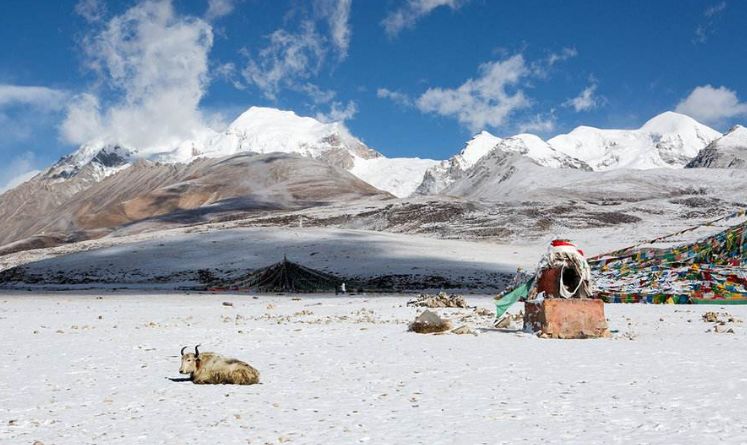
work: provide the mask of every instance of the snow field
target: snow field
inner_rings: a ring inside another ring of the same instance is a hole
[[[408,297],[265,296],[186,294],[45,294],[17,293],[0,295],[0,344],[5,356],[0,368],[0,443],[88,444],[231,443],[736,443],[746,442],[744,352],[745,326],[733,322],[734,334],[716,334],[700,317],[707,310],[725,311],[744,321],[747,307],[606,305],[614,338],[595,340],[545,340],[517,332],[489,329],[491,320],[468,309],[437,310],[459,324],[465,316],[480,335],[420,335],[406,332],[406,326],[419,310],[405,306]],[[167,380],[178,376],[180,346],[201,343],[203,349],[246,360],[262,372],[261,386],[200,386]],[[492,297],[467,296],[468,303],[492,310]]]

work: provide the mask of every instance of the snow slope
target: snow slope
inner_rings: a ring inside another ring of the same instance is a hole
[[[556,136],[548,141],[549,145],[561,152],[585,162],[595,170],[668,168],[679,168],[688,163],[699,151],[721,135],[719,132],[699,123],[690,117],[672,112],[665,112],[651,119],[638,130],[613,130],[601,129],[585,126],[578,127],[568,134]]]
[[[605,305],[613,338],[594,340],[545,340],[515,331],[491,329],[492,316],[480,316],[470,309],[444,309],[439,313],[477,328],[478,335],[420,335],[405,331],[419,309],[406,307],[403,296],[352,297],[304,296],[298,301],[288,297],[178,294],[174,295],[97,293],[84,294],[0,294],[0,347],[4,353],[0,368],[0,442],[11,444],[140,444],[271,443],[326,444],[617,443],[739,444],[747,440],[744,412],[747,331],[742,323],[732,323],[735,334],[716,334],[700,317],[708,310],[726,311],[741,320],[747,319],[747,306],[719,307],[659,305]],[[167,380],[179,377],[179,348],[200,343],[202,352],[213,351],[247,361],[260,371],[262,384],[250,386],[198,385]],[[466,297],[469,304],[493,311],[492,297]]]
[[[747,128],[737,125],[720,138],[715,140],[705,148],[701,150],[698,154],[686,167],[691,168],[705,167],[710,168],[747,168]]]
[[[279,261],[284,257],[309,267],[349,278],[364,279],[394,275],[439,276],[460,283],[468,283],[471,289],[501,290],[515,270],[515,261],[524,266],[535,263],[536,250],[455,240],[440,240],[418,236],[357,230],[270,227],[266,228],[242,228],[219,230],[180,229],[130,237],[111,237],[48,251],[50,255],[64,254],[26,263],[24,267],[29,276],[39,276],[53,288],[59,288],[59,277],[83,283],[83,287],[105,287],[111,285],[151,289],[175,288],[182,285],[197,286],[197,270],[207,269],[226,276],[234,277]],[[22,262],[27,262],[41,251],[13,255]],[[3,257],[4,264],[10,257]]]
[[[464,176],[466,172],[476,166],[488,155],[494,151],[511,152],[520,154],[529,158],[541,165],[553,168],[570,168],[590,170],[590,167],[583,162],[557,150],[537,136],[530,134],[521,134],[502,139],[484,131],[469,140],[464,149],[452,158],[430,168],[426,172],[422,182],[418,187],[416,193],[420,195],[436,194],[442,191]]]
[[[489,152],[502,140],[486,131],[482,131],[465,144],[465,147],[456,155],[449,159],[432,166],[426,170],[415,192],[420,195],[426,195],[437,194],[451,184]]]
[[[379,157],[367,159],[357,157],[350,172],[364,181],[381,190],[387,191],[397,197],[402,198],[412,195],[421,183],[426,170],[438,165],[439,161],[429,159],[411,158],[393,158]]]
[[[568,168],[586,170],[590,170],[588,165],[581,161],[556,150],[547,143],[537,136],[530,134],[520,134],[503,140],[495,146],[493,150],[509,153],[517,153],[530,159],[542,166],[553,168]]]
[[[448,195],[464,197],[473,200],[498,201],[520,201],[561,202],[565,200],[577,200],[591,202],[617,201],[628,202],[677,197],[683,195],[695,195],[744,202],[747,198],[747,171],[737,169],[721,169],[717,175],[713,171],[701,169],[649,169],[641,171],[622,169],[599,172],[592,172],[573,169],[560,170],[542,166],[525,156],[515,153],[495,150],[443,192]]]
[[[208,141],[207,145],[197,156],[220,157],[241,152],[269,153],[274,152],[293,153],[312,158],[335,161],[334,156],[348,156],[338,160],[348,170],[353,156],[364,158],[374,158],[382,155],[365,146],[360,140],[351,135],[342,123],[323,123],[309,117],[301,117],[290,111],[285,111],[271,108],[251,107],[230,124],[225,131]]]

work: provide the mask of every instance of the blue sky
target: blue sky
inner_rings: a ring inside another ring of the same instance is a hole
[[[501,2],[482,0],[255,0],[39,1],[5,0],[0,6],[0,155],[0,187],[22,172],[48,165],[90,138],[103,137],[141,145],[157,145],[193,135],[203,127],[219,128],[251,105],[272,106],[328,120],[344,120],[353,133],[388,156],[449,157],[475,132],[484,128],[501,137],[527,130],[547,138],[582,124],[602,127],[635,128],[657,113],[676,109],[722,131],[747,120],[747,1],[543,1]]]

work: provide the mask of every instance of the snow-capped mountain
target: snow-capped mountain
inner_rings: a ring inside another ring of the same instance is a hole
[[[539,165],[554,168],[567,168],[591,170],[587,164],[555,149],[536,135],[528,134],[521,134],[502,139],[484,131],[472,138],[460,153],[448,160],[444,161],[428,170],[416,192],[418,194],[430,194],[439,193],[464,176],[465,172],[473,168],[480,163],[487,155],[497,151],[504,153],[515,153],[528,158]]]
[[[426,171],[440,163],[436,160],[416,158],[389,158],[381,156],[373,159],[356,158],[353,168],[349,170],[352,174],[375,187],[388,192],[399,198],[403,198],[412,195],[421,183]]]
[[[546,142],[537,136],[530,134],[520,134],[502,140],[492,151],[513,152],[531,159],[539,165],[552,168],[592,170],[585,162],[556,150]]]
[[[721,137],[717,139],[699,152],[697,156],[690,161],[685,168],[736,168],[743,169],[747,168],[747,128],[737,125]]]
[[[264,154],[274,152],[300,155],[343,168],[380,189],[401,197],[410,195],[420,183],[426,169],[434,165],[437,161],[415,158],[387,158],[352,135],[342,123],[324,123],[312,118],[299,116],[293,112],[269,108],[251,107],[230,124],[223,132],[207,132],[197,139],[183,141],[169,147],[155,147],[129,148],[121,145],[96,141],[83,145],[72,154],[64,157],[44,173],[44,179],[64,180],[80,174],[83,170],[92,172],[92,179],[99,180],[131,165],[133,161],[140,159],[169,164],[187,164],[202,158],[217,158],[243,153]]]
[[[369,159],[381,157],[380,153],[367,147],[364,143],[354,136],[340,123],[323,123],[310,117],[301,117],[290,111],[285,111],[271,108],[251,107],[230,124],[225,131],[208,140],[204,148],[196,150],[196,157],[221,157],[244,152],[251,152],[263,154],[273,152],[292,153],[328,162],[346,169],[351,169],[356,158]]]
[[[560,170],[540,165],[529,157],[510,151],[494,150],[445,190],[442,194],[480,202],[501,202],[572,203],[584,208],[584,203],[602,202],[619,204],[632,201],[649,202],[657,209],[670,209],[670,205],[679,203],[672,197],[696,197],[717,202],[725,197],[738,201],[744,199],[747,181],[747,170],[733,169],[725,170],[716,175],[706,169],[650,169],[633,171],[622,169],[603,171],[592,171],[577,169]],[[555,211],[566,212],[573,206],[565,208],[561,207],[557,209],[547,209],[547,218],[555,218]],[[604,213],[603,208],[595,212]]]
[[[549,139],[548,144],[557,150],[570,156],[582,160],[595,170],[609,170],[622,168],[639,169],[662,168],[681,168],[697,155],[699,151],[721,135],[718,131],[712,129],[687,116],[672,112],[665,112],[649,120],[640,129],[628,130],[601,129],[585,126],[578,127],[569,133]]]
[[[439,193],[459,178],[461,177],[464,172],[470,168],[486,154],[490,152],[502,139],[497,137],[486,131],[482,131],[465,144],[465,146],[458,154],[447,160],[442,161],[428,168],[425,172],[420,183],[415,190],[415,194],[422,195],[427,195]]]
[[[127,166],[136,157],[136,150],[114,144],[108,144],[98,141],[82,145],[76,152],[64,157],[43,173],[44,179],[62,180],[77,176],[87,167],[95,180],[100,180],[114,173]]]
[[[220,157],[243,152],[263,153],[278,152],[297,154],[326,162],[345,169],[372,185],[399,197],[404,197],[412,194],[422,178],[424,171],[437,162],[428,159],[410,158],[388,158],[367,146],[359,139],[352,135],[342,123],[324,123],[312,118],[299,116],[292,112],[270,108],[252,107],[234,121],[224,132],[215,136],[207,141],[203,148],[194,147],[192,151],[196,157]]]

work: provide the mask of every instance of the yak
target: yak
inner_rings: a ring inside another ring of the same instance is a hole
[[[189,374],[191,381],[195,384],[226,384],[249,385],[259,383],[259,371],[254,368],[250,365],[237,359],[227,358],[212,352],[200,352],[197,345],[194,353],[185,353],[186,346],[181,349],[181,364],[179,372],[182,374]]]

